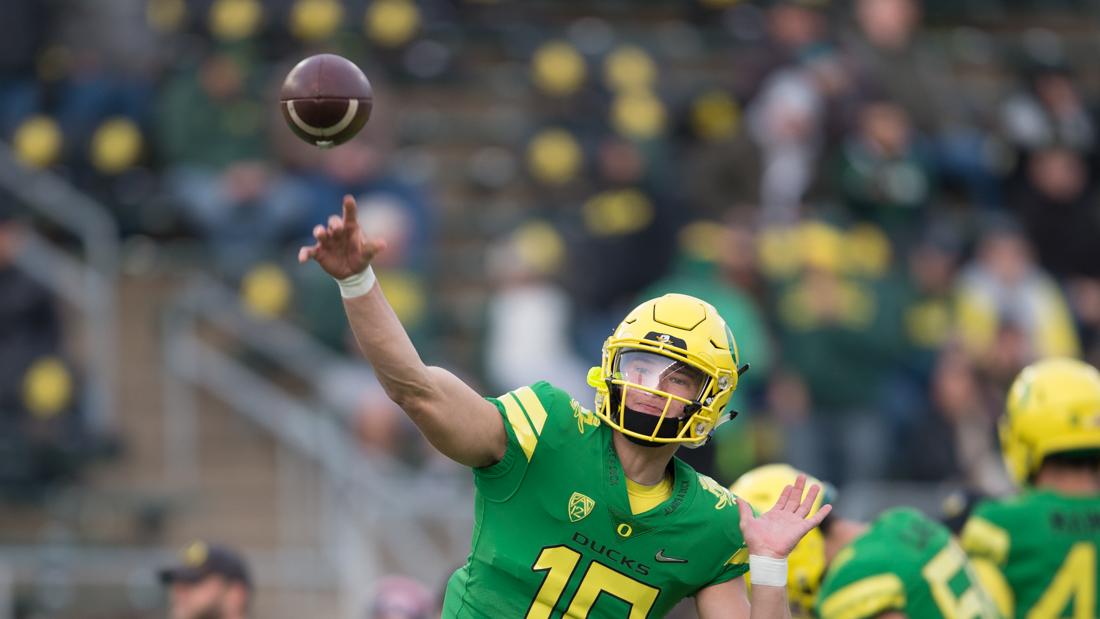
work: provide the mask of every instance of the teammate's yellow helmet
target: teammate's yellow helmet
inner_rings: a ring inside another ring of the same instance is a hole
[[[1003,454],[1008,471],[1017,484],[1026,485],[1038,471],[1044,459],[1051,454],[1091,450],[1100,451],[1100,372],[1089,364],[1068,358],[1055,358],[1039,361],[1025,368],[1014,381],[1007,398],[1006,411],[1000,422],[1000,438]]]
[[[814,606],[814,601],[825,571],[825,538],[818,528],[813,528],[801,539],[788,557],[788,596],[793,617],[811,617]],[[777,502],[785,487],[795,483],[800,471],[786,464],[771,464],[758,467],[740,476],[730,488],[735,495],[746,500],[758,512],[768,511]],[[815,484],[821,485],[822,489],[810,511],[810,515],[815,514],[823,505],[832,501],[827,485],[807,475],[806,489]],[[751,582],[751,574],[746,577]]]
[[[601,366],[590,369],[587,382],[597,391],[594,411],[603,421],[635,442],[646,445],[677,443],[695,446],[703,444],[720,421],[744,367],[738,369],[739,355],[733,335],[714,307],[698,298],[679,294],[669,294],[643,303],[630,312],[604,344]]]

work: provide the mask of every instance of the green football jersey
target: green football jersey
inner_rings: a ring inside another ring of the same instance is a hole
[[[651,510],[632,516],[624,473],[612,443],[612,430],[563,392],[544,382],[516,390],[492,401],[503,415],[509,443],[502,461],[475,471],[475,519],[469,560],[448,581],[443,618],[648,618],[664,616],[677,602],[703,588],[741,576],[747,571],[747,552],[740,532],[738,507],[728,490],[676,458],[670,466],[673,479],[672,497]]]
[[[1100,617],[1097,596],[1100,580],[1097,570],[1097,548],[1100,543],[1100,497],[1068,497],[1041,490],[1031,490],[1011,498],[986,501],[978,505],[962,532],[963,547],[976,560],[988,561],[996,566],[1003,576],[1009,602],[1015,617],[1038,619],[1062,617],[1085,618]]]
[[[899,508],[885,512],[871,524],[869,529],[840,551],[829,566],[817,599],[818,614],[823,619],[865,619],[890,611],[901,611],[910,619],[996,619],[999,615],[992,602],[981,586],[966,555],[944,526],[909,508]]]

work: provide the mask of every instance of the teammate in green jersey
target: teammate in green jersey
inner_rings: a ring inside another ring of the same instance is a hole
[[[793,615],[826,619],[868,619],[872,618],[909,619],[996,619],[1000,616],[994,604],[980,583],[971,564],[946,527],[909,508],[897,508],[885,512],[869,524],[831,516],[803,538],[791,553],[788,585]],[[732,487],[733,492],[754,504],[770,501],[798,472],[787,465],[767,465],[744,474]],[[826,491],[822,504],[832,499]]]
[[[828,506],[807,517],[820,489],[814,485],[803,499],[804,477],[787,487],[771,510],[757,517],[750,506],[673,456],[680,445],[702,445],[722,418],[742,371],[732,333],[712,306],[692,297],[670,294],[643,304],[629,314],[605,343],[602,364],[588,375],[598,394],[594,411],[587,411],[561,391],[543,382],[486,400],[448,371],[424,365],[376,283],[369,262],[386,244],[366,237],[359,228],[354,199],[344,198],[343,214],[314,229],[316,244],[300,249],[299,262],[314,259],[339,282],[349,320],[361,348],[386,391],[441,453],[474,469],[476,485],[474,533],[470,558],[450,580],[444,605],[444,617],[658,618],[682,598],[694,595],[701,619],[787,617],[786,555],[829,511]],[[743,575],[749,568],[757,579],[750,606]]]
[[[1009,616],[1033,619],[1068,617],[1079,619],[1100,617],[1097,595],[1100,582],[1097,566],[1097,548],[1100,544],[1100,373],[1086,363],[1067,359],[1042,360],[1024,369],[1010,388],[1000,429],[1001,448],[1010,474],[1023,491],[1016,497],[979,503],[962,532],[963,546],[982,568],[982,576]]]

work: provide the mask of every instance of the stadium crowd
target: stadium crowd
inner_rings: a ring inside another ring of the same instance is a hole
[[[683,456],[726,485],[758,463],[781,460],[835,483],[888,479],[947,482],[992,495],[1012,488],[996,447],[996,425],[1008,386],[1021,368],[1042,356],[1073,356],[1100,364],[1100,142],[1093,68],[1078,60],[1096,52],[1095,29],[1057,29],[1059,10],[1085,10],[1078,3],[997,2],[997,12],[966,13],[967,4],[908,0],[798,0],[599,3],[595,18],[563,2],[427,0],[149,0],[141,2],[6,0],[0,27],[0,134],[26,166],[54,170],[113,209],[126,241],[195,242],[195,263],[238,287],[254,312],[295,321],[329,346],[355,358],[336,288],[318,268],[291,268],[292,250],[351,193],[360,203],[365,228],[391,242],[376,264],[381,282],[420,350],[498,393],[545,378],[586,401],[585,374],[617,320],[640,300],[675,290],[709,300],[729,322],[751,369],[735,396],[740,417],[719,429],[711,445]],[[49,295],[8,268],[8,197],[0,214],[0,399],[5,427],[20,425],[24,438],[64,432],[28,396],[35,373],[59,367],[58,325]],[[297,59],[315,51],[337,51],[360,63],[376,86],[375,113],[361,139],[320,154],[291,137],[273,105],[280,79]],[[357,413],[355,427],[365,446],[420,465],[431,460],[416,431],[350,360],[352,370],[324,390]],[[471,313],[478,360],[450,358],[439,341],[464,320]],[[485,127],[454,126],[450,111],[496,98]],[[473,243],[479,262],[467,270],[447,251]],[[467,285],[476,302],[454,293],[456,281]]]

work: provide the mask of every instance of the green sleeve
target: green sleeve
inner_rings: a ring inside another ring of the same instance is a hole
[[[501,460],[489,466],[474,469],[476,485],[483,497],[491,501],[506,501],[516,492],[523,480],[533,459],[548,452],[547,439],[560,422],[552,413],[559,399],[559,392],[547,383],[541,382],[534,385],[520,388],[496,398],[488,398],[496,407],[503,420],[508,442],[505,454]]]
[[[724,527],[731,544],[736,550],[713,578],[703,588],[723,583],[745,575],[749,572],[749,554],[747,546],[740,532],[740,513],[737,506],[737,497],[731,492],[715,483],[712,484],[728,494],[730,506],[723,517],[726,521]],[[754,517],[760,515],[757,509],[751,507]],[[710,479],[701,476],[701,479]]]
[[[906,586],[899,576],[884,566],[874,557],[860,556],[856,548],[850,546],[839,553],[825,578],[817,598],[817,609],[820,619],[868,619],[889,611],[906,609]]]

